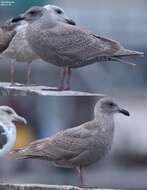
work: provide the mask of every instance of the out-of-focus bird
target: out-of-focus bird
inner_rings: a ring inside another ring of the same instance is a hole
[[[1,24],[0,29],[0,54],[2,53],[7,49],[9,45],[16,33],[16,30],[15,30],[17,23],[12,23],[11,20],[11,19],[5,22],[6,23]],[[13,66],[11,63],[11,74],[12,76],[12,72]],[[1,56],[0,58],[2,58]]]
[[[66,90],[70,89],[70,76],[72,68],[77,68],[89,65],[98,62],[102,62],[107,61],[105,62],[113,61],[131,64],[123,59],[126,57],[141,56],[145,53],[129,50],[124,48],[119,42],[106,38],[97,35],[85,29],[83,29],[77,26],[70,25],[68,24],[72,21],[64,18],[62,14],[58,13],[58,14],[54,11],[48,11],[44,8],[40,7],[33,7],[27,11],[23,14],[13,19],[16,21],[24,20],[30,23],[29,24],[26,30],[26,36],[29,43],[33,50],[44,60],[54,65],[64,68],[63,77],[61,81],[60,89],[65,89]],[[65,84],[63,83],[65,79]]]
[[[0,53],[2,53],[9,45],[12,39],[16,33],[15,29],[16,25],[16,23],[13,23],[9,20],[4,23],[0,25]]]
[[[53,162],[57,166],[67,168],[77,168],[79,173],[80,181],[80,185],[84,187],[82,171],[83,167],[86,167],[98,161],[104,157],[108,153],[111,148],[113,140],[114,130],[115,125],[114,124],[114,114],[119,113],[129,116],[129,112],[119,107],[116,102],[109,98],[102,98],[96,105],[94,111],[94,119],[77,127],[65,130],[58,133],[51,137],[36,141],[25,147],[21,149],[15,150],[12,152],[16,158],[21,159],[38,159],[47,160]]]
[[[27,124],[27,120],[17,114],[13,109],[7,106],[0,106],[0,157],[4,156],[10,152],[15,144],[16,140],[16,129],[15,122],[20,122],[26,124]]]
[[[28,25],[28,22],[24,22],[20,21],[17,22],[17,19],[12,19],[12,24],[14,24],[17,26],[16,29],[17,33],[16,34],[13,38],[8,48],[4,51],[2,55],[11,59],[12,68],[11,71],[11,84],[14,85],[14,66],[15,62],[24,62],[28,63],[27,68],[27,86],[31,85],[30,84],[31,72],[31,63],[36,60],[41,58],[32,50],[26,38],[26,29]],[[64,18],[68,18],[67,17],[64,12],[61,8],[53,5],[47,5],[43,7],[50,12],[56,12],[53,14],[59,14],[63,16]]]

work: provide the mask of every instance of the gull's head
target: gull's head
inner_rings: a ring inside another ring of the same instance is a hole
[[[18,22],[23,20],[28,22],[30,23],[34,22],[38,20],[43,16],[45,16],[48,22],[62,22],[72,25],[76,25],[74,21],[65,15],[64,11],[60,8],[56,6],[52,5],[47,5],[43,7],[35,6],[26,11],[25,13],[20,15],[17,17],[13,18],[12,22]]]
[[[126,110],[120,107],[113,99],[109,98],[101,98],[103,99],[99,100],[95,107],[95,115],[97,115],[100,113],[98,112],[109,115],[113,115],[117,113],[120,113],[126,116],[130,116],[130,113]]]
[[[46,5],[43,7],[49,11],[54,11],[58,13],[56,14],[64,15],[65,13],[63,9],[57,6],[48,4],[49,5]]]
[[[44,6],[45,10],[46,8],[50,14],[51,15],[58,20],[62,22],[64,22],[71,25],[76,25],[76,23],[70,18],[66,15],[64,10],[61,8],[57,6],[53,5],[49,5],[51,4]]]
[[[27,123],[26,119],[19,115],[11,108],[7,106],[0,106],[0,120],[6,120],[7,122],[7,120],[16,123],[14,122],[18,122],[22,123],[27,124]]]
[[[21,21],[25,21],[31,23],[29,22],[33,22],[37,20],[43,16],[45,12],[46,11],[47,11],[45,8],[37,6],[35,6],[31,8],[26,11],[25,13],[13,18],[12,21],[12,22],[16,23]]]

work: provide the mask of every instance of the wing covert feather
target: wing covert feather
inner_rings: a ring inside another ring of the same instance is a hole
[[[77,156],[86,150],[89,145],[89,140],[88,142],[89,136],[90,138],[92,134],[90,134],[88,129],[86,127],[90,123],[87,123],[83,129],[83,125],[60,132],[50,138],[48,138],[41,140],[35,142],[30,145],[29,149],[29,153],[30,151],[34,153],[35,152],[39,155],[44,155],[49,157],[51,161],[52,160],[69,159],[71,159]]]
[[[54,30],[47,32],[46,30],[42,32],[44,36],[46,40],[50,40],[48,42],[54,51],[63,56],[66,56],[76,60],[78,60],[93,59],[100,56],[113,56],[117,54],[117,52],[120,52],[123,48],[120,44],[120,43],[109,39],[98,36],[86,30],[71,26],[67,25],[61,25],[58,29],[58,31],[55,27]]]

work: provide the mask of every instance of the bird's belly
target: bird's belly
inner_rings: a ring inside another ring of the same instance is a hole
[[[10,44],[9,48],[6,52],[5,54],[8,54],[8,57],[17,60],[15,61],[26,62],[30,62],[38,58],[38,57],[34,51],[33,51],[26,40],[22,38],[20,38],[19,42],[20,40],[19,47],[18,45],[18,41],[17,39]]]
[[[40,59],[39,58],[31,49],[27,47],[28,48],[19,49],[21,50],[17,51],[16,61],[23,62],[31,62],[36,59]]]
[[[98,137],[100,138],[96,138],[92,139],[90,146],[89,145],[88,150],[83,158],[83,161],[81,158],[81,166],[87,166],[92,164],[100,160],[107,155],[111,148],[113,140],[113,132],[109,133],[109,136],[108,136],[104,133],[105,134],[100,134],[102,135]]]
[[[69,57],[65,56],[61,56],[58,54],[53,50],[47,51],[43,51],[39,48],[37,48],[36,52],[39,56],[41,58],[45,61],[51,64],[55,65],[59,67],[64,67],[69,66],[69,68],[72,64],[72,61]]]
[[[47,52],[48,51],[43,51],[39,48],[37,48],[36,53],[45,61],[51,64],[55,65],[59,67],[63,67],[78,68],[86,66],[92,64],[96,62],[96,59],[91,60],[87,60],[80,58],[82,59],[78,58],[75,58],[71,56],[68,56],[63,54],[61,55],[57,53],[53,50],[49,49],[51,50]]]
[[[6,51],[3,52],[2,56],[12,59],[16,60],[14,61],[23,62],[30,62],[36,58],[37,56],[31,49],[29,45],[26,40],[20,39],[20,41],[19,45],[17,39],[14,39],[10,44],[8,48],[7,47]]]
[[[93,150],[95,151],[91,151],[87,154],[86,159],[83,159],[81,163],[81,166],[87,166],[95,163],[102,159],[107,154],[110,149],[107,145],[106,147],[100,147],[96,149]]]

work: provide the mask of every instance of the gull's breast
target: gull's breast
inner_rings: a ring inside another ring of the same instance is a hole
[[[9,153],[12,149],[16,141],[16,130],[15,126],[13,126],[10,128],[6,126],[2,123],[0,123],[0,157],[4,156]]]

